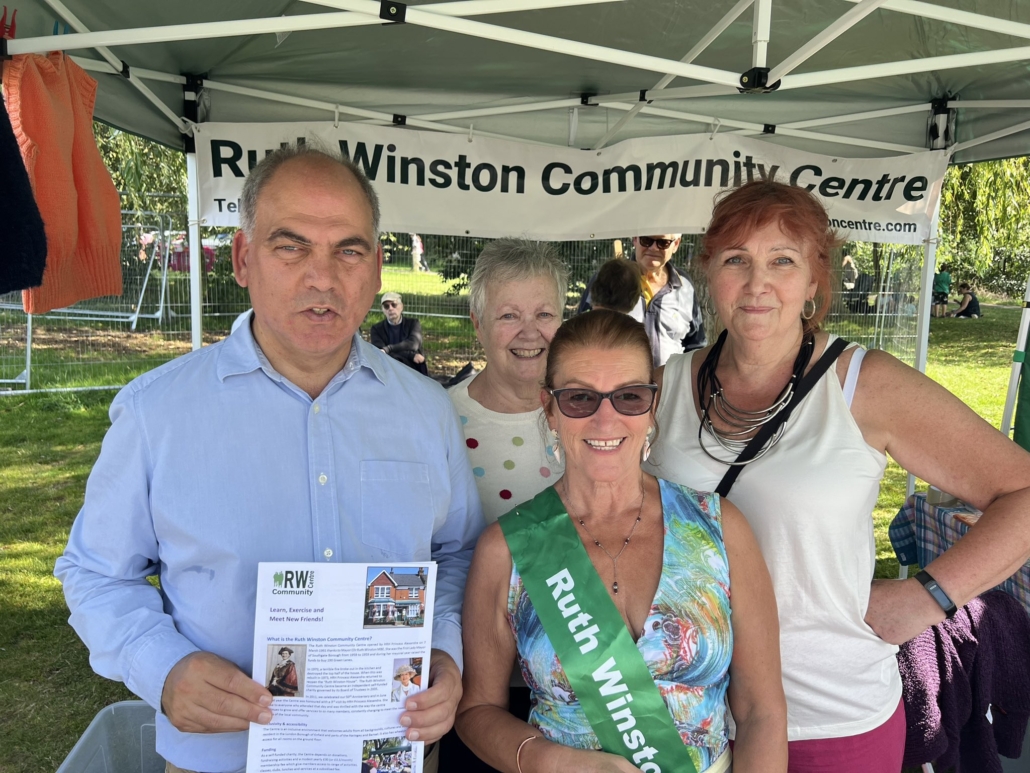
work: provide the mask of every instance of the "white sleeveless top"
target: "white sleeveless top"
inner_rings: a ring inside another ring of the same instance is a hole
[[[790,741],[851,736],[873,730],[888,720],[900,702],[902,687],[895,655],[898,648],[881,640],[864,621],[875,567],[875,546],[872,515],[887,457],[867,444],[849,409],[863,350],[859,349],[849,368],[847,399],[832,366],[793,413],[779,442],[768,454],[743,469],[727,498],[743,512],[755,534],[771,574],[779,612],[783,682],[788,706],[788,737]],[[715,490],[728,467],[709,458],[698,444],[699,419],[691,391],[691,354],[674,355],[666,365],[657,419],[660,433],[645,469],[655,475],[701,490]]]

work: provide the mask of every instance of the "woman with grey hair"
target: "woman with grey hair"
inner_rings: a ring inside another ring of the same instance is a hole
[[[453,387],[449,393],[461,418],[469,457],[488,524],[520,502],[528,500],[553,483],[552,477],[560,474],[563,467],[545,440],[539,394],[543,380],[549,344],[562,321],[568,278],[567,268],[550,245],[524,239],[502,238],[487,245],[479,256],[470,281],[470,315],[488,365],[474,377]]]
[[[551,245],[519,238],[500,238],[487,245],[478,258],[470,280],[470,316],[486,357],[486,367],[473,377],[449,389],[449,394],[460,416],[469,458],[488,525],[520,503],[531,499],[552,484],[565,471],[554,449],[545,438],[546,427],[540,400],[550,342],[562,322],[569,272]],[[485,773],[494,770],[474,756],[453,730],[442,741],[440,770]],[[508,706],[511,713],[524,720],[529,711],[529,691],[516,668],[512,675]]]

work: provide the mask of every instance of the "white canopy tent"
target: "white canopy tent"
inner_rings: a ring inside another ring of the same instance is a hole
[[[499,137],[540,144],[595,150],[622,139],[659,135],[734,132],[793,147],[846,157],[890,156],[939,149],[957,163],[1026,154],[1030,138],[1030,6],[999,0],[949,0],[948,5],[908,0],[746,0],[717,2],[694,0],[459,0],[407,6],[390,0],[206,0],[153,1],[28,0],[19,6],[18,39],[6,42],[7,54],[66,50],[100,79],[97,118],[188,152],[190,237],[193,254],[200,254],[197,166],[191,134],[192,122],[351,121]],[[924,260],[916,366],[924,369],[936,240],[929,239]],[[193,261],[193,343],[200,347],[200,261]],[[74,32],[54,37],[55,21]]]

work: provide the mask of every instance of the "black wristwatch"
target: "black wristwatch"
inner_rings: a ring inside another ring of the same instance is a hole
[[[947,618],[951,618],[958,609],[955,604],[932,576],[924,570],[922,570],[914,576],[925,588],[946,614]]]

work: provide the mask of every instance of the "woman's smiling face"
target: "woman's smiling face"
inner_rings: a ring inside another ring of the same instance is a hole
[[[485,350],[488,366],[506,380],[538,386],[543,381],[549,344],[561,323],[561,309],[556,286],[551,276],[542,275],[525,279],[490,285],[487,289],[482,318],[472,316],[478,339]]]

